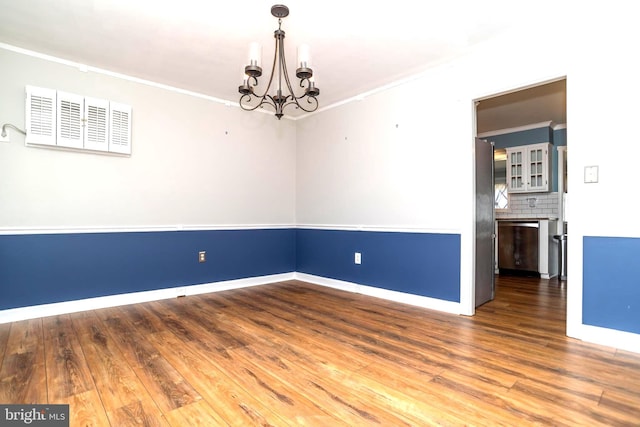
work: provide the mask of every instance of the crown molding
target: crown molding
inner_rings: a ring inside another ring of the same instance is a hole
[[[541,128],[545,127],[549,127],[555,130],[562,129],[566,129],[567,125],[566,124],[557,124],[552,121],[545,121],[516,127],[507,128],[491,131],[481,133],[477,134],[477,137],[482,138],[500,135],[518,132]]]
[[[47,227],[43,226],[25,227],[0,227],[0,235],[20,235],[43,234],[79,234],[102,233],[120,233],[143,232],[162,232],[185,231],[209,231],[232,230],[257,230],[280,229],[295,229],[297,225],[291,224],[192,224],[186,225],[179,224],[175,225],[149,225],[145,226],[141,225],[121,226],[91,226],[59,227],[53,226]]]
[[[9,51],[51,62],[75,68],[82,72],[91,72],[152,87],[184,95],[202,99],[224,105],[228,107],[239,107],[239,102],[227,100],[188,90],[144,79],[84,64],[42,53],[15,46],[0,42],[0,48]],[[271,113],[267,110],[258,109],[257,112],[265,114]],[[283,117],[290,120],[294,118],[290,116],[284,115]]]

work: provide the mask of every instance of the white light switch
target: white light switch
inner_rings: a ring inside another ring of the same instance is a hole
[[[357,252],[354,255],[354,260],[355,264],[361,264],[361,253]]]
[[[598,181],[598,166],[585,166],[584,171],[584,183],[597,183]]]

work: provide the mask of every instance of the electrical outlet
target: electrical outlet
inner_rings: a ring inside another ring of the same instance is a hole
[[[206,251],[199,251],[198,256],[198,260],[201,264],[202,263],[206,262]]]
[[[359,265],[359,263],[360,265],[362,260],[361,257],[361,253],[357,252],[355,252],[354,257],[354,263]]]

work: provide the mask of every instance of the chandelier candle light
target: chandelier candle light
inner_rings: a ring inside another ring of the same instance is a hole
[[[241,108],[248,111],[252,111],[266,104],[274,107],[276,116],[279,120],[283,115],[283,109],[290,105],[294,105],[306,112],[314,112],[318,107],[318,102],[316,98],[320,92],[315,85],[310,58],[309,45],[302,45],[298,46],[296,77],[300,79],[300,87],[305,89],[301,96],[295,96],[287,71],[284,48],[285,33],[281,28],[282,18],[289,16],[289,8],[283,5],[274,5],[271,9],[271,14],[278,19],[278,29],[274,31],[275,43],[275,50],[271,74],[267,86],[262,95],[257,95],[253,90],[258,84],[258,79],[262,74],[262,49],[259,43],[250,43],[248,64],[243,69],[243,84],[238,88],[241,95],[239,103]],[[308,105],[304,106],[299,102],[305,99]],[[274,89],[270,91],[272,84],[274,84]]]

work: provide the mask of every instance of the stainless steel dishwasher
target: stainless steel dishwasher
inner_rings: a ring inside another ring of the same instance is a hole
[[[522,271],[539,272],[538,258],[539,250],[539,221],[498,221],[498,266],[500,270],[513,270]]]

